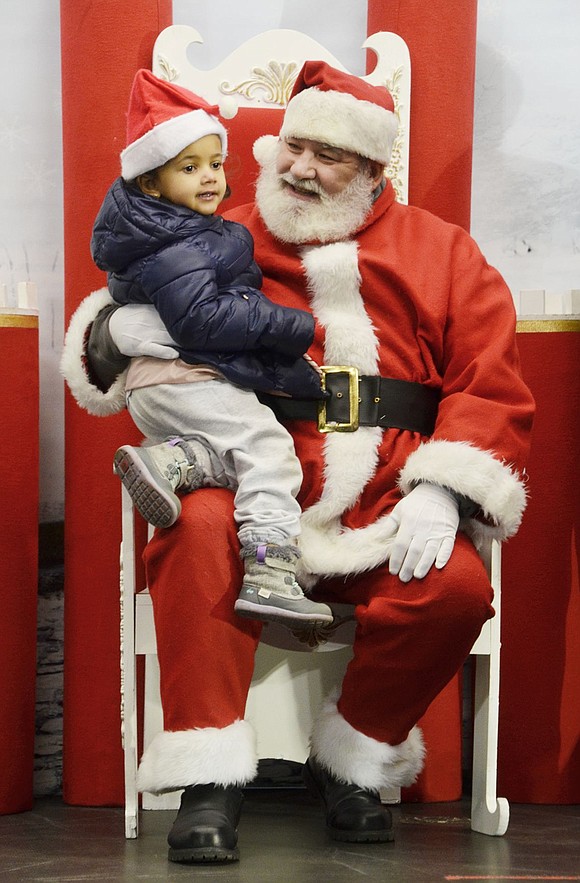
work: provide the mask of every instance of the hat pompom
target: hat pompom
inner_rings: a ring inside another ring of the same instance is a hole
[[[264,166],[274,159],[279,141],[279,137],[272,135],[263,135],[254,142],[253,147],[253,153],[254,157],[260,166]]]
[[[238,109],[238,102],[231,96],[224,96],[219,102],[219,110],[220,116],[224,119],[231,119],[236,116]]]

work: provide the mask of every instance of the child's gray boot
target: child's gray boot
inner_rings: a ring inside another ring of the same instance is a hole
[[[327,624],[333,621],[333,613],[328,605],[312,601],[306,597],[296,579],[296,564],[301,554],[295,546],[268,544],[251,545],[242,549],[241,555],[244,560],[245,570],[241,591],[235,605],[235,611],[241,616],[266,621],[279,622],[294,630],[300,630],[316,624]]]
[[[189,492],[198,488],[203,484],[204,477],[203,470],[189,444],[182,438],[173,438],[159,444],[145,447],[121,446],[115,454],[113,468],[132,498],[133,503],[145,520],[156,527],[169,527],[177,520],[181,511],[181,503],[175,491]]]

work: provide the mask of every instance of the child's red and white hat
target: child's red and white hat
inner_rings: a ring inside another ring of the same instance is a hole
[[[121,153],[121,175],[127,181],[134,180],[139,175],[156,169],[179,154],[185,147],[207,135],[215,134],[220,138],[223,156],[227,154],[227,131],[217,117],[220,110],[217,105],[211,105],[202,98],[185,88],[160,79],[144,68],[135,75],[130,96],[127,118],[127,145]]]

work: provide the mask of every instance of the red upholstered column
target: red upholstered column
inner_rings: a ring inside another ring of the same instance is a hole
[[[518,803],[580,803],[580,601],[579,568],[580,493],[578,483],[580,471],[580,373],[580,320],[518,322],[518,342],[524,376],[532,391],[537,407],[529,465],[529,503],[519,535],[505,545],[503,556],[502,631],[502,673],[500,694],[499,793]]]
[[[38,442],[39,438],[38,393],[38,315],[0,310],[0,591],[0,676],[1,680],[0,727],[0,813],[13,813],[31,809],[33,800],[33,789],[38,563]]]
[[[93,805],[122,803],[122,759],[120,735],[119,668],[119,584],[120,496],[118,480],[112,477],[112,456],[118,444],[136,437],[127,415],[105,419],[91,417],[77,406],[67,392],[65,408],[66,485],[65,490],[65,673],[63,791],[66,802]],[[61,0],[61,29],[65,215],[65,287],[66,321],[85,295],[105,284],[105,277],[92,264],[89,247],[92,224],[107,187],[119,173],[119,153],[125,143],[125,115],[132,78],[138,67],[150,67],[153,44],[159,31],[171,24],[172,0],[98,0]]]
[[[477,0],[432,0],[428,3],[417,0],[368,0],[368,34],[383,30],[398,33],[409,45],[411,65],[410,203],[429,210],[448,221],[469,228],[470,216],[477,8]],[[372,70],[374,62],[371,54],[369,65]]]
[[[368,33],[391,31],[403,37],[409,47],[411,62],[411,117],[409,203],[426,209],[447,220],[469,229],[470,212],[477,0],[432,0],[428,4],[417,0],[368,0]],[[404,792],[404,800],[456,800],[461,794],[461,722],[459,677],[437,697],[421,723],[428,751],[425,770],[416,785]],[[370,53],[369,70],[376,62]]]

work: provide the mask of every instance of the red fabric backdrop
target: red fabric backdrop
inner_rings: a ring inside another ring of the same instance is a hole
[[[1,676],[0,733],[0,813],[14,813],[30,809],[33,801],[33,790],[38,563],[38,453],[39,431],[38,408],[38,320],[37,316],[0,313],[0,500],[0,668]]]
[[[235,117],[226,121],[229,136],[228,143],[228,153],[226,169],[228,183],[232,192],[231,197],[222,202],[221,211],[226,212],[235,206],[252,202],[255,195],[255,181],[258,169],[256,162],[253,160],[252,147],[257,138],[266,134],[279,134],[284,112],[280,109],[262,109],[240,108]]]
[[[77,406],[67,392],[65,407],[65,660],[63,794],[67,803],[95,805],[123,803],[123,774],[120,738],[119,657],[119,577],[120,501],[118,480],[112,476],[112,457],[120,441],[137,437],[128,415],[105,420],[91,417]],[[154,40],[160,31],[171,24],[172,0],[101,0],[97,3],[61,0],[61,29],[65,220],[65,288],[66,320],[84,297],[107,282],[91,261],[89,244],[93,221],[109,183],[119,174],[119,152],[125,144],[125,114],[133,75],[139,67],[150,67]]]
[[[468,230],[470,218],[477,0],[431,0],[427,3],[420,0],[368,0],[368,33],[391,31],[403,37],[409,47],[411,62],[410,192],[408,201]],[[370,52],[369,69],[375,65]]]
[[[523,524],[517,536],[503,547],[502,660],[500,700],[499,793],[518,803],[580,803],[580,588],[579,583],[580,465],[580,320],[547,322],[521,322],[518,338],[524,376],[535,396],[537,411],[528,470],[530,498]]]

